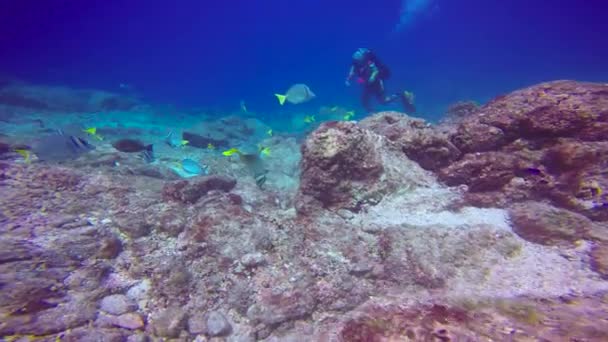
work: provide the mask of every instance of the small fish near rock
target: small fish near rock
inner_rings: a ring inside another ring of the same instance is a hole
[[[316,96],[310,89],[307,85],[303,84],[294,84],[289,88],[285,94],[275,94],[280,104],[280,105],[284,105],[285,101],[294,104],[299,104],[307,102],[315,98]]]
[[[171,131],[165,138],[165,143],[170,146],[174,148],[182,148],[189,144],[189,141],[185,139],[181,139],[177,136],[173,135],[173,131]]]
[[[224,140],[220,140],[208,137],[202,136],[202,135],[190,132],[182,132],[182,139],[188,141],[188,145],[194,147],[204,149],[208,149],[209,145],[216,147],[228,146],[228,142]]]
[[[153,144],[146,145],[139,140],[131,139],[122,139],[114,142],[112,145],[115,149],[121,152],[130,153],[134,153],[141,152],[143,157],[145,161],[149,163],[154,161],[153,150]]]
[[[170,167],[176,174],[183,178],[188,178],[203,175],[207,175],[209,170],[207,165],[203,165],[199,163],[192,159],[186,158]]]
[[[40,139],[33,144],[31,151],[37,156],[39,161],[53,161],[58,162],[75,159],[81,155],[82,155],[96,148],[92,145],[84,138],[72,135],[57,134],[53,134]]]

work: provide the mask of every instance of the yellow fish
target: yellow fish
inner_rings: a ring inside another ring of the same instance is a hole
[[[280,104],[280,105],[284,105],[285,101],[286,101],[287,97],[286,95],[279,94],[275,94],[275,95],[277,98]]]
[[[90,135],[96,139],[101,141],[103,138],[101,135],[97,134],[96,128],[94,127],[89,128],[85,129],[82,131]]]
[[[273,130],[271,129],[270,128],[267,132],[268,135],[271,136],[273,135]]]
[[[307,116],[304,118],[304,122],[308,123],[312,123],[316,121],[315,116],[313,115],[311,116]]]
[[[181,140],[179,144],[182,148],[183,147],[187,145],[188,143],[189,145],[189,141],[187,140]]]
[[[354,118],[354,111],[350,111],[346,112],[346,113],[343,118],[348,121],[348,120],[352,119],[353,116]]]
[[[260,146],[260,154],[264,156],[269,156],[270,154],[270,148],[268,147],[264,147]]]
[[[26,163],[29,163],[31,158],[31,154],[30,151],[23,149],[16,149],[13,151],[19,154],[24,158]]]
[[[83,131],[91,135],[95,135],[96,133],[96,129],[95,127],[91,127],[91,128],[84,129]]]
[[[240,154],[241,152],[236,148],[231,148],[231,149],[224,151],[221,153],[225,156],[231,156],[235,154]]]
[[[208,143],[207,148],[209,150],[214,150],[215,148],[215,147],[212,143]]]

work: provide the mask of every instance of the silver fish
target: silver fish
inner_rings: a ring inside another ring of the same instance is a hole
[[[37,156],[39,160],[46,161],[62,161],[75,159],[81,155],[95,149],[95,147],[82,138],[78,136],[57,134],[44,137],[33,144],[32,148],[32,152]]]
[[[208,167],[205,165],[201,165],[197,162],[191,159],[187,158],[182,160],[181,165],[184,171],[188,172],[188,173],[197,175],[204,174],[208,174]]]
[[[315,98],[316,96],[310,89],[307,85],[303,84],[294,84],[286,91],[285,95],[277,94],[276,95],[281,105],[286,101],[294,104],[298,104],[307,102]]]

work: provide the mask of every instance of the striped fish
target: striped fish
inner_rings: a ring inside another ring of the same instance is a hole
[[[254,174],[254,177],[257,185],[260,189],[264,189],[264,185],[266,181],[267,180],[266,175],[268,172],[267,170],[263,170],[265,171]]]

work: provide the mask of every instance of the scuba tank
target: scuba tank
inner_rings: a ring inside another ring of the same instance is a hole
[[[378,77],[381,79],[385,80],[391,77],[391,72],[389,68],[370,50],[368,50],[367,55],[368,55],[367,60],[372,62],[375,63],[376,67],[377,67],[379,72]]]

